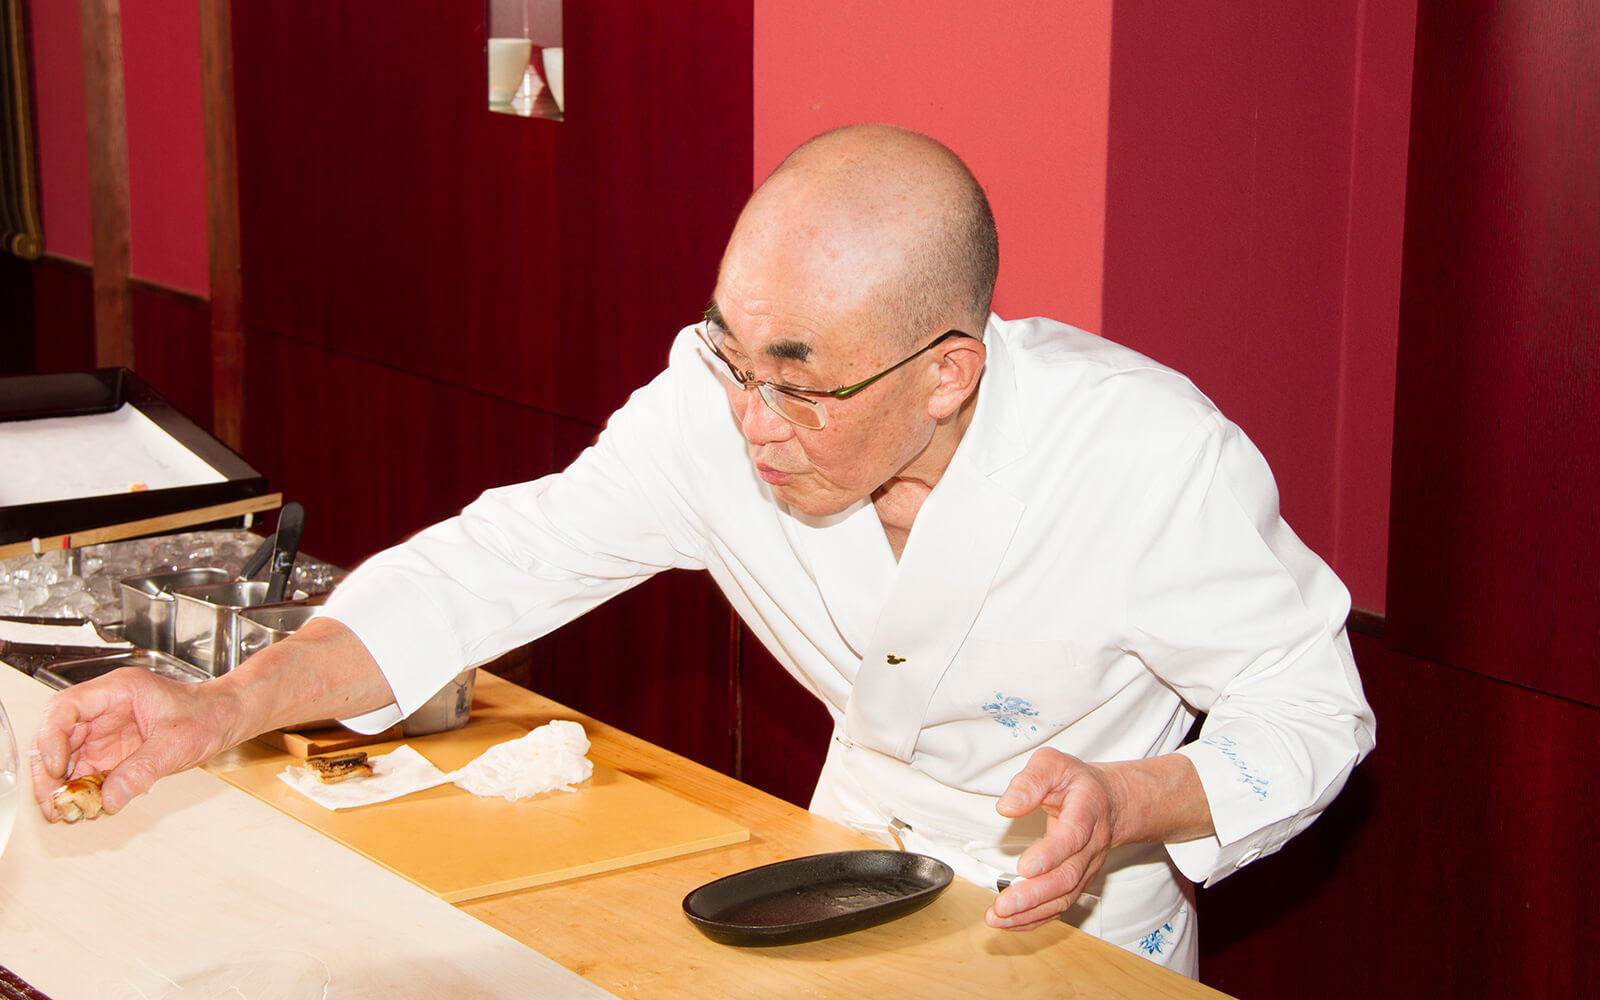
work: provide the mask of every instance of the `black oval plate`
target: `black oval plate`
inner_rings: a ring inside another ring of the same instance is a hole
[[[685,914],[706,936],[721,943],[740,946],[766,946],[798,943],[852,932],[905,916],[931,903],[949,884],[954,873],[946,863],[925,855],[889,850],[862,850],[819,854],[766,865],[717,879],[690,892],[681,903]]]

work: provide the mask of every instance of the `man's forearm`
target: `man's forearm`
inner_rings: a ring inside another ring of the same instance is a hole
[[[359,638],[347,627],[333,619],[315,619],[286,639],[255,654],[235,670],[214,681],[216,695],[229,706],[231,743],[237,743],[268,731],[316,719],[347,718],[393,704],[393,695],[377,664]]]

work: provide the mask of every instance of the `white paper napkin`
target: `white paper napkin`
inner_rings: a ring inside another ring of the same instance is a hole
[[[448,782],[450,778],[408,745],[402,745],[390,753],[369,758],[373,773],[370,777],[354,778],[331,784],[323,783],[310,768],[289,765],[279,775],[280,780],[316,803],[330,810],[348,809],[390,800]]]
[[[555,721],[535,729],[522,737],[496,745],[449,777],[456,785],[479,796],[499,796],[511,801],[558,789],[569,792],[575,791],[574,785],[588,779],[593,774],[593,764],[585,757],[590,745],[582,726],[571,721]]]

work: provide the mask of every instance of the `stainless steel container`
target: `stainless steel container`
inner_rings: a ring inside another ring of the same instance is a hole
[[[202,568],[135,576],[119,581],[123,618],[123,636],[129,641],[142,648],[172,653],[174,649],[175,600],[171,591],[181,588],[221,583],[228,580],[229,575],[221,569]]]
[[[227,669],[232,670],[254,653],[292,634],[311,618],[316,609],[312,606],[300,604],[276,604],[242,609],[236,613],[234,641],[230,648]]]
[[[235,643],[237,611],[265,603],[268,583],[261,581],[219,583],[176,589],[172,592],[176,602],[173,651],[176,656],[198,667],[210,676],[221,676],[237,664],[232,660]]]
[[[476,668],[469,668],[459,674],[417,710],[401,722],[402,735],[412,737],[457,729],[465,726],[470,716],[472,697],[475,684]]]
[[[139,649],[113,653],[103,656],[50,663],[35,673],[37,679],[57,690],[100,676],[123,667],[139,667],[160,675],[181,681],[197,683],[206,679],[206,675],[194,667],[167,654],[147,649]]]

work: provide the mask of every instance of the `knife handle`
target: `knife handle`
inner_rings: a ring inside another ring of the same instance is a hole
[[[297,502],[290,502],[283,507],[280,513],[271,557],[266,602],[271,603],[282,600],[296,556],[304,522],[304,508]]]

